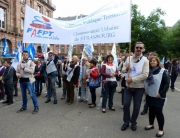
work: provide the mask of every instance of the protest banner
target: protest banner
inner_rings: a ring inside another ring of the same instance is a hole
[[[50,18],[43,15],[26,5],[25,18],[24,30],[23,39],[23,43],[37,43],[58,44],[81,44],[104,43],[111,43],[122,42],[120,43],[130,42],[131,38],[130,29],[131,31],[131,1],[129,0],[123,1],[125,0],[111,0],[113,1],[97,10],[88,16],[83,18],[71,21],[61,21]]]

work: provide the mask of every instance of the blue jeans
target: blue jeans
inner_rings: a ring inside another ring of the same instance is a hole
[[[22,96],[22,102],[23,100],[22,108],[27,108],[27,102],[28,102],[26,90],[28,90],[28,92],[29,92],[33,102],[34,106],[34,108],[38,108],[38,103],[35,93],[34,94],[33,84],[32,84],[29,82],[21,82],[20,85]]]
[[[124,115],[123,117],[124,123],[129,124],[131,121],[131,124],[137,124],[137,122],[136,121],[139,114],[140,107],[141,105],[142,97],[144,92],[144,88],[125,88],[124,91],[124,108],[123,106]],[[133,110],[131,118],[130,116],[130,107],[132,99],[133,97]]]
[[[37,78],[35,82],[36,84],[35,85],[37,94],[41,94],[42,92],[42,81],[38,79]]]
[[[101,96],[103,96],[104,90],[104,84],[102,82],[101,92]]]
[[[57,100],[56,91],[55,84],[56,80],[56,76],[48,76],[47,81],[48,85],[47,86],[48,90],[47,97],[48,100],[51,99],[52,95],[54,98],[54,100]]]
[[[104,84],[103,85],[103,95],[102,104],[102,108],[106,108],[107,98],[109,101],[108,102],[108,107],[111,108],[113,107],[113,101],[114,93],[116,89],[116,87],[111,87],[106,83]],[[109,95],[109,99],[108,98]]]
[[[172,75],[171,78],[171,84],[170,88],[173,89],[174,89],[174,84],[177,78],[177,75]]]

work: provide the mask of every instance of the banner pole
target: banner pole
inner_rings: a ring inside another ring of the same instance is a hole
[[[128,75],[128,79],[130,76],[130,62],[131,50],[131,41],[129,44],[129,66]],[[128,86],[127,88],[129,88],[129,83]]]

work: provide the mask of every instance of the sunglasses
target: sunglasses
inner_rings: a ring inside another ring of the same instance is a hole
[[[136,47],[136,49],[143,49],[143,47]]]

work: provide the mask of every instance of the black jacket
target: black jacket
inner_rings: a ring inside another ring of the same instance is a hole
[[[168,72],[165,70],[163,73],[163,74],[160,86],[159,91],[159,95],[160,93],[161,98],[165,98],[166,96],[166,94],[169,88],[170,79],[169,78]],[[159,73],[161,69],[160,66],[158,70],[157,70],[153,73],[154,75]]]
[[[9,66],[10,67],[7,67],[3,75],[2,81],[3,80],[5,82],[5,86],[7,84],[13,84],[13,81],[14,71],[13,67]]]
[[[73,84],[76,84],[77,80],[78,81],[80,73],[80,66],[76,66],[76,68],[74,63],[74,65],[69,67],[74,68],[75,67],[72,78],[71,78],[70,82],[73,82]],[[62,70],[64,70],[66,73],[67,69],[67,68]]]

